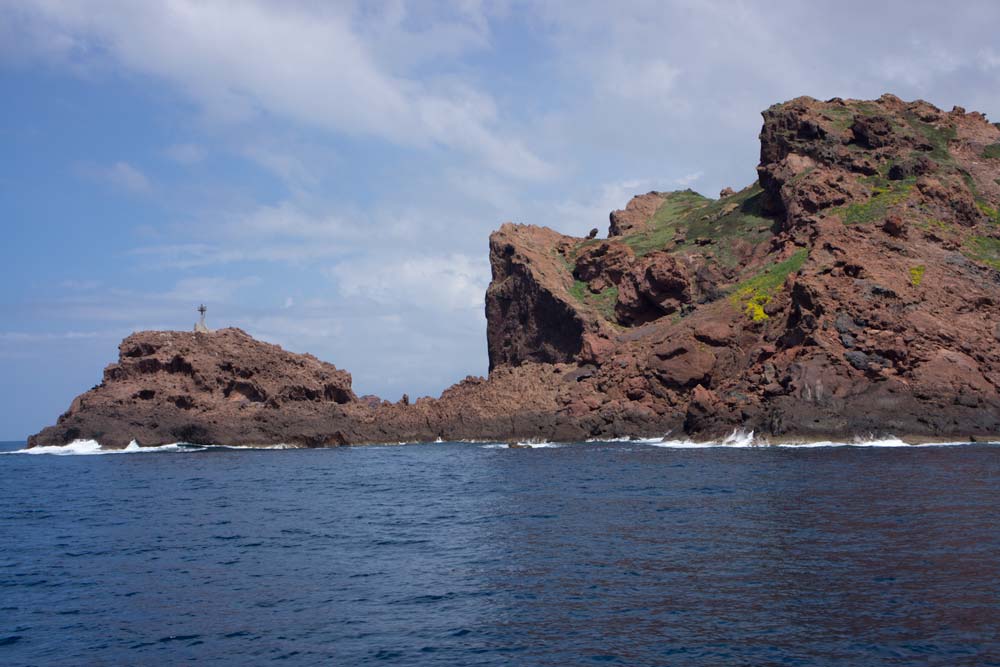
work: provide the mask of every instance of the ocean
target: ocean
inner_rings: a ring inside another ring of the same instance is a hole
[[[1000,665],[1000,445],[903,447],[890,440],[856,446],[753,447],[735,438],[714,448],[683,443],[597,442],[514,449],[469,442],[308,450],[253,450],[170,447],[151,452],[100,455],[84,444],[65,455],[0,455],[0,665],[257,665],[630,665]]]

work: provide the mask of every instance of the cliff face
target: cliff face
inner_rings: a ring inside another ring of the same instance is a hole
[[[711,200],[691,191],[643,194],[612,215],[609,239],[579,239],[534,226],[505,224],[489,238],[493,279],[486,296],[490,378],[468,378],[436,398],[405,405],[354,399],[348,374],[310,358],[276,351],[262,358],[255,341],[236,331],[204,335],[148,332],[125,339],[120,364],[108,368],[103,384],[77,399],[58,425],[33,438],[32,444],[56,444],[85,436],[118,446],[135,436],[143,445],[186,440],[227,443],[298,442],[311,445],[444,438],[575,438],[686,432],[696,437],[716,436],[738,427],[785,437],[846,437],[876,433],[942,438],[1000,434],[1000,130],[978,113],[944,112],[924,102],[907,103],[888,95],[874,101],[797,99],[765,110],[757,183]],[[170,340],[147,355],[145,345]]]
[[[1000,283],[1000,130],[981,115],[957,108],[947,114],[924,102],[905,103],[889,94],[874,101],[796,99],[764,111],[758,183],[711,201],[691,191],[640,195],[613,216],[609,240],[565,239],[546,247],[564,260],[577,310],[604,316],[574,360],[596,367],[584,384],[594,384],[605,401],[599,412],[622,396],[631,405],[645,405],[671,423],[680,412],[687,433],[716,434],[737,426],[775,434],[813,436],[890,432],[934,436],[996,433],[1000,424],[997,287]],[[538,319],[526,328],[544,330],[546,326]]]
[[[492,281],[486,294],[487,340],[491,371],[499,366],[517,366],[526,362],[558,363],[576,360],[583,346],[584,334],[588,332],[604,332],[608,328],[603,318],[573,297],[574,282],[566,257],[578,240],[543,227],[507,223],[490,236],[490,258],[492,270]]]
[[[350,374],[314,357],[289,353],[277,346],[257,341],[239,329],[225,329],[211,333],[169,332],[146,331],[131,335],[119,345],[119,361],[105,368],[102,384],[77,398],[56,424],[33,438],[32,443],[60,444],[79,438],[96,439],[111,446],[125,446],[132,438],[144,444],[172,441],[260,444],[284,442],[285,431],[269,417],[282,413],[290,421],[305,415],[337,416],[358,400],[352,391]],[[310,434],[289,432],[290,442],[310,442]],[[333,433],[328,440],[313,438],[313,444],[338,443]]]

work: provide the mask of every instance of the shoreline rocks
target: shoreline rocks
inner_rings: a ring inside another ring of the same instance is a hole
[[[285,443],[313,447],[379,442],[451,440],[558,441],[679,434],[706,440],[742,429],[781,439],[838,439],[889,434],[913,439],[996,438],[1000,422],[1000,160],[987,157],[1000,141],[1000,129],[978,114],[885,96],[872,101],[798,98],[764,111],[758,182],[711,200],[691,191],[646,193],[612,214],[608,239],[570,237],[541,226],[505,224],[490,236],[491,283],[486,295],[489,378],[468,377],[436,397],[396,403],[354,395],[349,373],[308,355],[292,354],[231,328],[211,333],[140,332],[126,338],[99,386],[77,397],[55,425],[30,438],[29,446],[56,445],[89,438],[111,447],[187,442],[224,445]]]

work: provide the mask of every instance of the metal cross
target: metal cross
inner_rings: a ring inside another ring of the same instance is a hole
[[[203,319],[205,314],[207,311],[207,307],[203,304],[201,304],[197,310],[201,315]]]

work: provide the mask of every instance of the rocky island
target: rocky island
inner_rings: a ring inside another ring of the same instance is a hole
[[[757,182],[737,192],[727,188],[714,200],[692,191],[642,193],[612,215],[607,239],[570,237],[541,226],[505,224],[490,236],[491,283],[486,295],[490,376],[468,377],[436,397],[394,403],[354,394],[349,373],[308,355],[293,354],[232,328],[210,333],[150,331],[132,334],[121,343],[119,360],[105,369],[102,383],[78,397],[56,423],[29,439],[29,447],[92,438],[108,448],[181,442],[238,445],[294,444],[314,447],[376,442],[539,438],[555,440],[682,434],[703,440],[743,428],[786,440],[885,434],[924,439],[997,437],[1000,427],[1000,129],[980,114],[885,96],[873,101],[795,99],[765,110]]]

